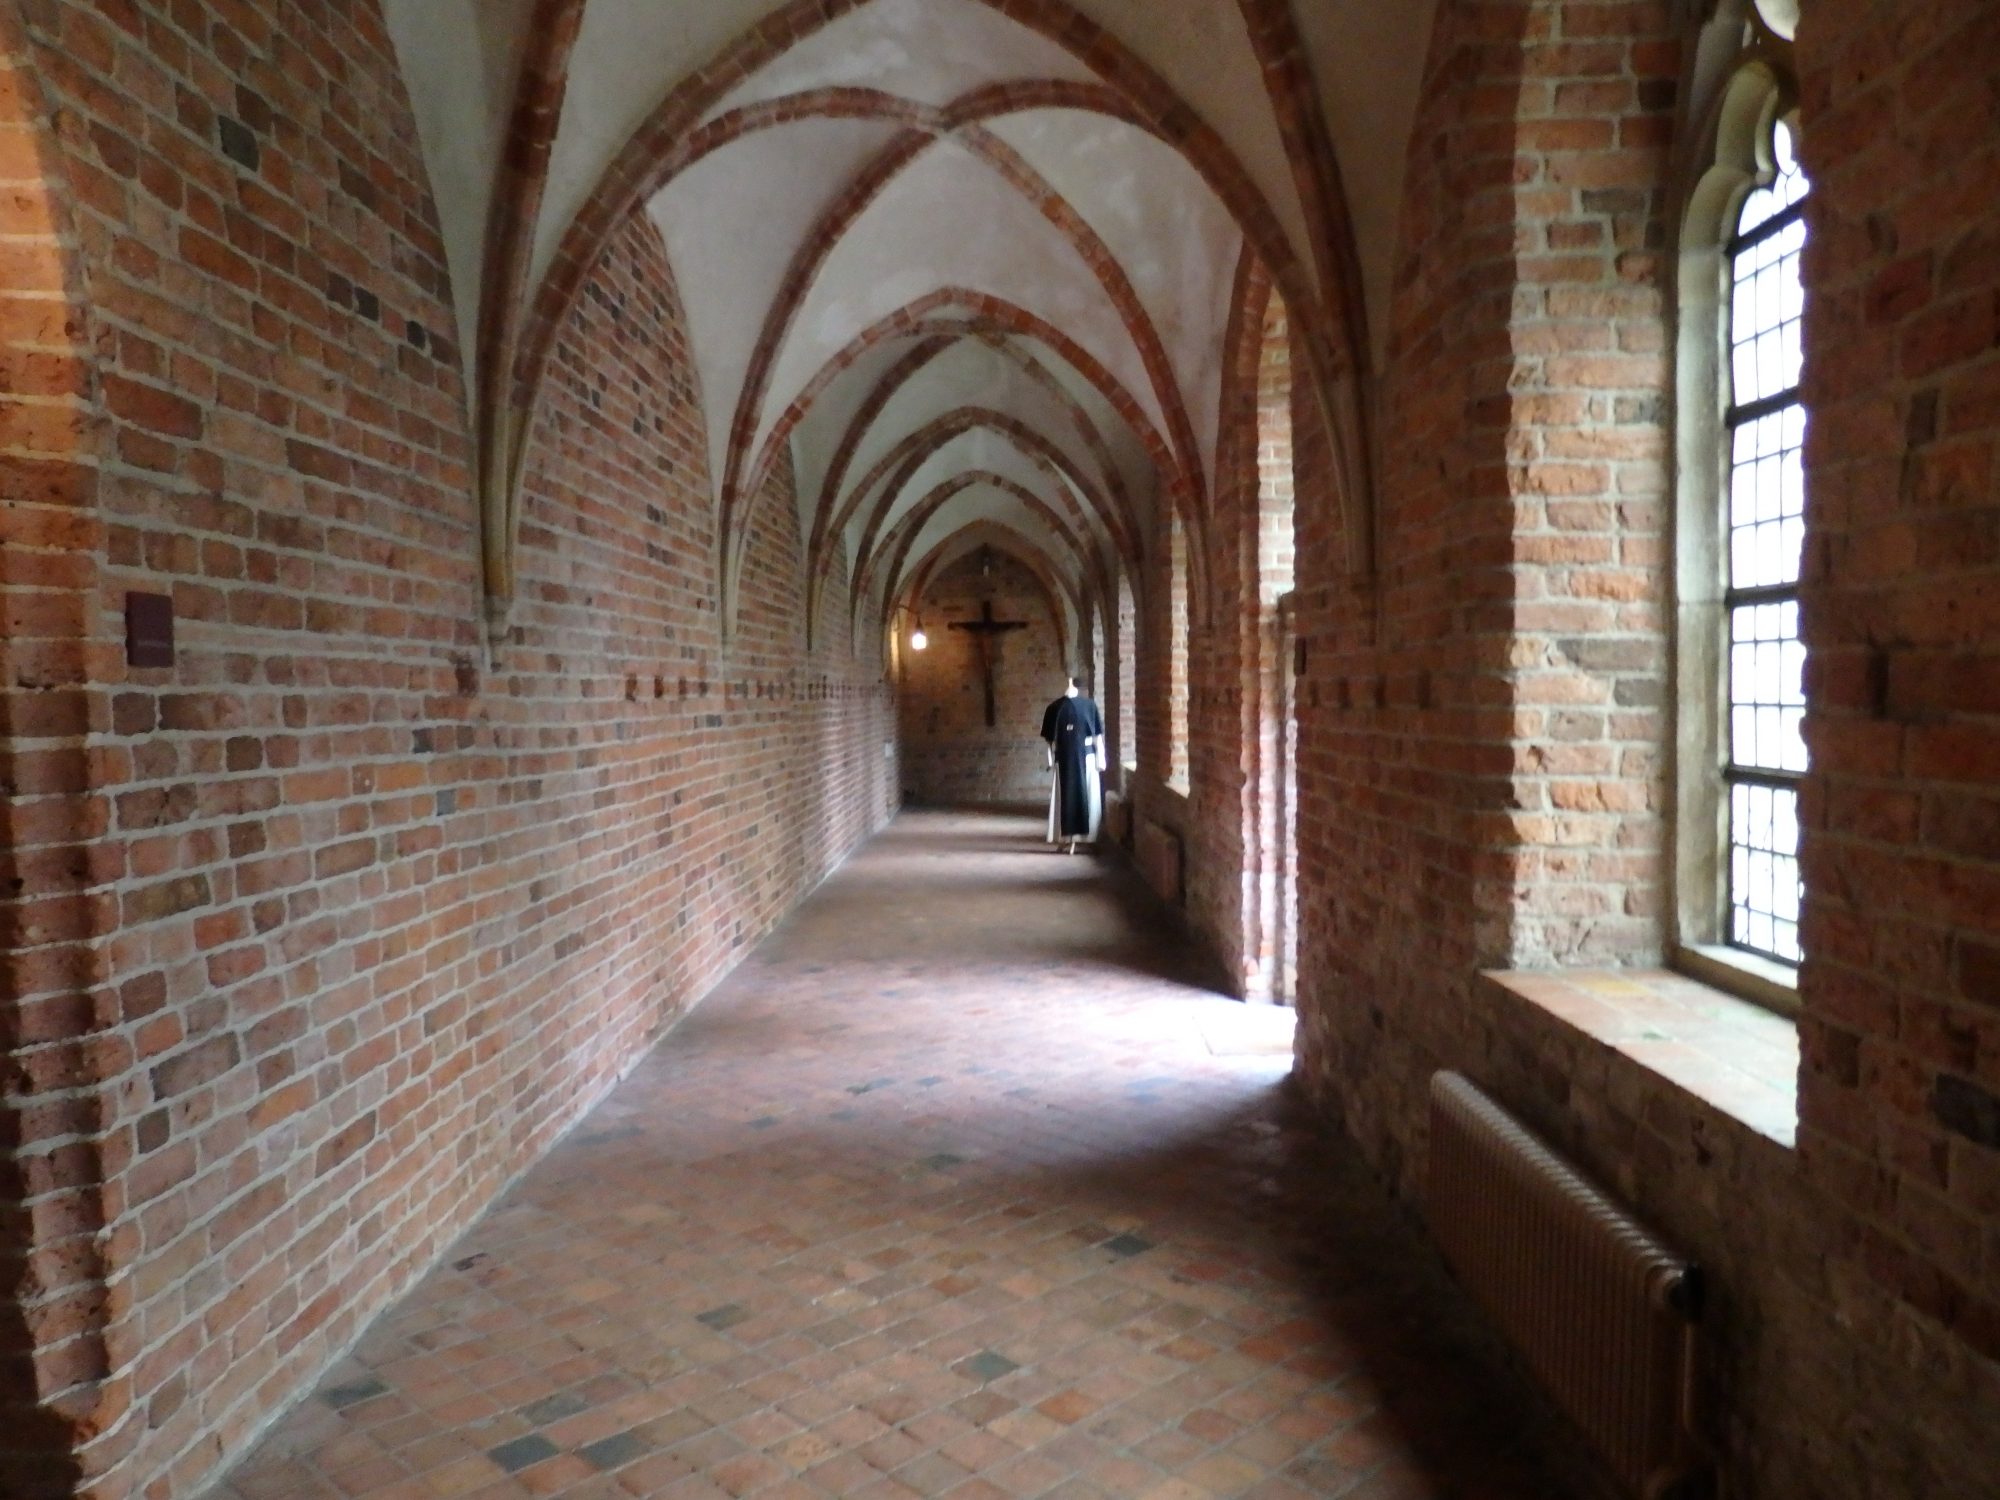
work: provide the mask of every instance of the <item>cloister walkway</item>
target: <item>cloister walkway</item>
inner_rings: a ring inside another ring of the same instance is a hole
[[[1557,1493],[1516,1450],[1510,1403],[1492,1399],[1438,1323],[1436,1273],[1340,1151],[1288,1101],[1289,1011],[1237,1004],[1194,983],[1200,965],[1128,877],[1094,860],[1048,853],[1025,818],[911,812],[852,860],[485,1217],[216,1491],[221,1500],[483,1497],[1064,1497],[1546,1500]]]

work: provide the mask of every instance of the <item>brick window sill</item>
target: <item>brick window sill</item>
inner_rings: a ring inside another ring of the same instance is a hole
[[[1725,945],[1694,945],[1678,948],[1672,956],[1673,966],[1690,978],[1796,1020],[1799,1009],[1796,969]]]
[[[1791,1018],[1672,970],[1635,970],[1487,971],[1481,978],[1511,998],[1530,1005],[1777,1144],[1789,1148],[1796,1143],[1799,1052],[1796,1024]]]

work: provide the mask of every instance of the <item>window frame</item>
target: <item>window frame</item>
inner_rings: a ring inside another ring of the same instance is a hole
[[[1728,803],[1724,918],[1728,945],[1788,968],[1796,967],[1798,910],[1787,919],[1777,907],[1760,912],[1755,896],[1738,890],[1738,854],[1753,870],[1758,854],[1788,862],[1797,886],[1797,812],[1806,770],[1806,753],[1785,720],[1803,716],[1803,644],[1798,627],[1803,557],[1803,444],[1806,421],[1802,365],[1783,371],[1785,345],[1801,357],[1804,313],[1801,259],[1807,235],[1805,216],[1810,180],[1795,167],[1799,195],[1745,228],[1750,197],[1738,205],[1723,252],[1730,309],[1722,324],[1729,351],[1724,394],[1722,512],[1725,634],[1721,649],[1727,656],[1722,798]],[[1785,181],[1784,155],[1796,155],[1797,123],[1780,115],[1757,138],[1771,159],[1751,199]],[[1735,827],[1739,810],[1754,806],[1764,793],[1769,823],[1781,827],[1772,808],[1780,796],[1790,800],[1791,852]],[[1799,541],[1788,577],[1757,577],[1783,557],[1783,534],[1794,527]],[[1759,513],[1767,499],[1775,509],[1744,522],[1737,516],[1739,480],[1746,477]],[[1764,944],[1737,933],[1737,913],[1746,913],[1752,935],[1761,917],[1768,923]],[[1763,365],[1767,339],[1789,384],[1764,388],[1775,372]],[[1753,680],[1771,672],[1763,690],[1737,680],[1746,647]],[[1792,261],[1800,300],[1788,312],[1787,279],[1779,268]],[[1737,326],[1740,292],[1756,310],[1749,329]],[[1787,510],[1787,470],[1797,473],[1796,513]],[[1788,680],[1787,657],[1796,663],[1798,698]],[[1755,389],[1742,388],[1746,351]],[[1736,545],[1748,527],[1750,544],[1739,558]],[[1769,299],[1758,288],[1771,276]],[[1791,925],[1789,945],[1779,923]]]
[[[1727,516],[1732,463],[1730,328],[1732,255],[1743,204],[1752,190],[1774,180],[1773,133],[1782,120],[1796,132],[1796,96],[1781,47],[1765,36],[1736,63],[1717,95],[1682,223],[1678,277],[1675,584],[1675,809],[1671,838],[1674,895],[1670,955],[1676,966],[1707,983],[1786,1014],[1798,1014],[1797,968],[1730,943],[1729,821],[1730,753],[1730,588]]]

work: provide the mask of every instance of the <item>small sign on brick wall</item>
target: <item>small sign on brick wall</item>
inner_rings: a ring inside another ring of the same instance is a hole
[[[171,667],[175,659],[174,619],[171,595],[129,591],[126,597],[126,651],[128,665],[134,667]]]

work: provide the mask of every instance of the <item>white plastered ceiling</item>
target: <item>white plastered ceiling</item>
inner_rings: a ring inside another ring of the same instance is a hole
[[[384,0],[385,19],[402,63],[443,233],[453,291],[460,348],[468,362],[475,348],[488,226],[518,80],[527,49],[533,0]]]
[[[1248,224],[1276,226],[1251,249],[1291,266],[1295,293],[1335,308],[1315,268],[1359,265],[1370,336],[1379,344],[1408,137],[1435,1],[1295,0],[1295,23],[1333,149],[1355,242],[1349,257],[1323,255],[1296,177],[1297,119],[1272,100],[1268,73],[1234,0],[831,0],[821,10],[758,0],[574,0],[582,11],[534,205],[523,288],[497,288],[484,262],[538,0],[386,0],[444,231],[469,388],[482,325],[517,331],[561,282],[554,268],[588,253],[606,193],[636,193],[619,211],[641,211],[659,228],[687,325],[707,430],[710,480],[723,523],[716,564],[727,618],[733,585],[732,539],[753,497],[749,490],[788,444],[810,565],[888,601],[953,538],[1002,527],[1038,548],[1048,575],[1099,610],[1118,572],[1136,566],[1162,505],[1198,509],[1212,483],[1230,303]],[[784,10],[814,10],[790,44],[726,78],[703,70]],[[1190,112],[1207,129],[1192,154],[1145,124],[1162,105]],[[1073,46],[1095,24],[1124,50],[1103,78]],[[684,128],[656,139],[648,123],[678,110]],[[683,151],[700,124],[707,149]]]

